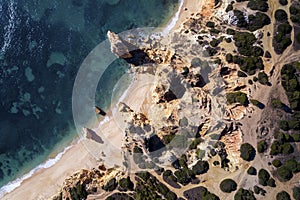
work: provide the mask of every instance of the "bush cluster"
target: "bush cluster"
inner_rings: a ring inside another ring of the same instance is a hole
[[[251,200],[256,200],[255,196],[254,195],[253,191],[248,190],[241,188],[236,192],[236,194],[234,196],[234,200],[246,200],[244,199]]]
[[[254,75],[257,69],[258,70],[263,70],[264,68],[263,59],[262,61],[261,57],[249,57],[237,56],[233,56],[232,61],[234,63],[239,65],[240,69],[250,75]]]
[[[292,30],[292,27],[287,20],[287,14],[284,10],[278,9],[277,11],[276,9],[275,16],[276,20],[280,23],[276,28],[276,32],[273,39],[273,43],[274,49],[277,54],[282,54],[286,48],[292,44],[292,42],[290,34]]]
[[[193,199],[210,200],[220,200],[220,198],[214,194],[208,191],[207,188],[203,187],[204,186],[201,186],[197,187],[184,191],[183,194],[186,199]]]
[[[294,152],[294,148],[293,147],[290,143],[286,142],[283,143],[277,140],[272,143],[271,148],[270,155],[277,155],[282,154],[286,155],[290,154]]]
[[[289,10],[291,15],[291,17],[290,18],[292,22],[298,24],[299,26],[300,22],[300,4],[295,2],[290,6]]]
[[[281,181],[286,181],[290,180],[293,176],[293,174],[300,172],[300,163],[299,163],[294,159],[288,159],[283,165],[277,169],[277,173]]]
[[[134,199],[143,200],[160,199],[164,198],[165,199],[175,200],[177,199],[177,195],[173,192],[166,186],[158,180],[157,180],[155,176],[151,175],[148,171],[144,171],[142,172],[138,172],[136,173],[137,179],[136,187],[134,197]]]
[[[262,28],[266,25],[269,25],[271,22],[269,16],[264,13],[260,12],[256,12],[255,14],[248,15],[248,20],[246,20],[243,12],[239,10],[233,10],[234,14],[237,18],[237,26],[240,28],[244,28],[252,32]]]
[[[254,34],[246,32],[236,32],[236,33],[233,37],[234,41],[239,53],[242,55],[247,56],[262,56],[264,52],[263,51],[260,47],[254,46],[253,45],[257,40],[254,35]]]
[[[281,70],[281,83],[285,90],[289,100],[291,109],[296,110],[300,110],[300,84],[296,75],[297,71],[300,71],[300,62],[295,62],[293,63],[284,65]]]
[[[253,10],[258,10],[263,12],[267,12],[269,8],[268,3],[268,1],[266,0],[250,0],[247,5],[247,7],[248,7]]]
[[[79,183],[79,184],[76,185],[76,187],[71,188],[70,187],[69,192],[71,196],[71,199],[86,199],[88,195],[87,190],[86,192],[85,186]]]

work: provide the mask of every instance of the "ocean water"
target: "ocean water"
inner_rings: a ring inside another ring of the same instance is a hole
[[[43,162],[52,154],[63,150],[63,144],[69,144],[73,138],[77,136],[72,116],[72,89],[77,72],[83,60],[94,47],[106,38],[106,31],[111,30],[118,33],[132,28],[149,26],[156,27],[167,22],[174,13],[178,7],[178,0],[35,0],[0,0],[0,131],[0,187],[27,173],[35,167]],[[119,78],[125,74],[128,66],[125,62],[118,60],[109,66],[108,71],[100,81],[96,97],[97,105],[105,109],[110,107],[112,91]]]

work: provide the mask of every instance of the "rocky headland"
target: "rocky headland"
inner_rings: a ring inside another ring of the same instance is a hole
[[[140,84],[146,84],[147,88],[140,91],[138,85],[135,92],[142,93],[143,98],[136,104],[119,102],[115,122],[121,124],[116,137],[121,138],[115,144],[118,148],[118,163],[109,166],[105,160],[115,159],[106,153],[94,168],[89,170],[82,169],[65,180],[62,189],[53,199],[212,199],[288,199],[292,197],[299,199],[299,181],[300,161],[297,154],[299,149],[299,86],[300,57],[299,50],[299,21],[300,5],[298,1],[239,0],[235,1],[223,0],[203,0],[200,6],[198,1],[184,2],[177,28],[167,35],[151,34],[142,38],[132,33],[120,36],[112,32],[107,33],[113,53],[131,64],[130,73],[134,73]],[[130,96],[137,95],[131,89]]]

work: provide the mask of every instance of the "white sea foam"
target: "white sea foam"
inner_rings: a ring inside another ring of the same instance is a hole
[[[164,36],[168,34],[175,26],[179,18],[179,15],[183,5],[184,1],[185,0],[180,0],[179,8],[178,9],[174,16],[167,25],[162,32],[163,37]]]
[[[18,23],[19,23],[19,19],[17,17],[16,6],[14,1],[12,0],[9,2],[8,13],[9,11],[9,15],[8,26],[7,24],[4,28],[5,32],[4,37],[4,43],[0,50],[0,53],[4,53],[8,48],[9,47]],[[1,9],[2,11],[2,6]]]
[[[54,158],[49,159],[45,162],[39,165],[28,173],[17,179],[0,188],[0,198],[2,198],[5,194],[10,192],[12,191],[21,185],[22,182],[27,179],[34,175],[35,172],[40,169],[46,169],[51,167],[57,163],[61,158],[72,146],[70,146],[63,149],[65,150],[56,155],[56,157]]]

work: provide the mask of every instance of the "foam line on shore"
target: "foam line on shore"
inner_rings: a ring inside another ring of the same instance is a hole
[[[179,18],[180,13],[184,3],[184,0],[180,0],[179,8],[178,9],[174,16],[167,25],[162,32],[163,37],[164,36],[168,34],[175,26]]]
[[[21,177],[14,180],[15,181],[10,182],[6,185],[1,188],[0,189],[0,198],[1,198],[7,193],[11,192],[22,184],[22,182],[34,175],[36,171],[37,171],[40,169],[46,169],[51,167],[57,163],[61,158],[73,145],[69,145],[71,146],[66,147],[63,151],[57,154],[55,158],[51,158],[49,159],[45,162],[39,165],[26,174]]]

